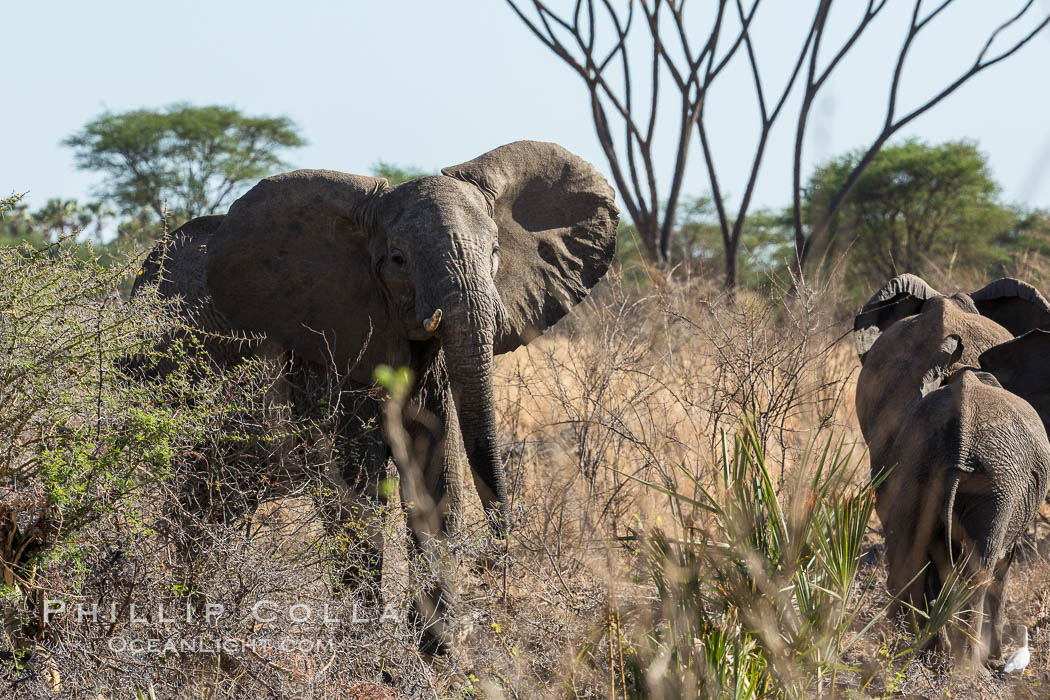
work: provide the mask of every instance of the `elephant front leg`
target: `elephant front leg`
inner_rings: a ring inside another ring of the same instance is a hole
[[[368,604],[380,604],[384,546],[385,512],[388,499],[384,483],[390,453],[382,434],[379,401],[375,398],[359,390],[345,393],[337,404],[340,412],[334,436],[316,435],[311,448],[328,453],[328,467],[326,478],[330,491],[321,495],[319,504],[327,531],[346,552],[341,558],[338,582],[340,587]]]
[[[424,378],[417,401],[404,408],[400,426],[388,425],[387,432],[401,479],[401,493],[408,519],[408,528],[415,554],[426,570],[425,582],[413,602],[413,616],[423,632],[421,649],[432,653],[449,653],[455,645],[454,625],[456,592],[451,579],[456,565],[445,543],[452,528],[453,517],[461,499],[461,488],[458,477],[462,451],[451,393],[429,372]]]

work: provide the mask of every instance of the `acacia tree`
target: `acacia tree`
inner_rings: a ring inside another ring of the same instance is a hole
[[[872,22],[884,10],[887,0],[868,0],[854,5],[860,12],[847,36],[831,47],[825,32],[833,0],[818,0],[785,82],[772,91],[765,82],[750,29],[762,0],[723,0],[705,5],[710,14],[706,25],[686,10],[686,0],[575,0],[560,14],[543,0],[506,0],[532,33],[581,77],[585,85],[596,131],[624,206],[652,255],[659,262],[668,263],[681,189],[694,133],[699,141],[725,251],[725,285],[732,290],[737,281],[737,253],[768,138],[796,85],[801,85],[801,108],[797,114],[794,144],[793,220],[795,244],[795,273],[799,278],[814,245],[826,235],[828,224],[873,157],[891,136],[980,72],[1014,54],[1050,22],[1050,16],[1039,18],[1035,27],[998,53],[990,54],[994,40],[1027,15],[1035,0],[1029,0],[990,33],[972,66],[914,110],[898,115],[897,96],[906,58],[916,37],[955,0],[944,0],[924,14],[921,0],[915,0],[905,38],[893,62],[893,76],[883,127],[830,202],[827,217],[806,228],[801,213],[801,153],[810,111],[821,88]],[[731,212],[711,147],[712,139],[706,119],[707,96],[712,86],[736,56],[741,56],[751,75],[759,129],[737,209]],[[661,89],[669,81],[676,94],[670,143],[674,158],[666,196],[659,188],[656,161],[657,122]],[[634,96],[640,74],[648,89],[642,102]],[[645,59],[633,60],[630,53],[642,46]],[[693,28],[704,30],[691,37]]]
[[[847,288],[858,301],[887,279],[904,272],[949,274],[952,270],[975,271],[993,267],[1014,252],[1003,236],[1023,224],[1018,213],[999,203],[999,187],[993,179],[984,155],[970,142],[950,142],[933,146],[914,140],[883,147],[856,181],[852,191],[826,225],[827,237],[814,248],[817,261],[845,259]],[[833,159],[817,167],[804,190],[803,204],[804,218],[811,222],[825,220],[830,203],[865,153],[863,149]],[[945,260],[950,269],[941,268]]]
[[[141,109],[116,114],[104,113],[62,142],[75,150],[75,162],[78,168],[103,172],[106,178],[98,194],[116,202],[125,213],[134,213],[146,207],[160,218],[166,210],[176,212],[179,218],[189,218],[223,209],[245,184],[266,176],[287,166],[277,155],[279,150],[298,147],[306,144],[295,124],[287,117],[248,116],[231,107],[215,106],[197,107],[180,102],[160,110]]]

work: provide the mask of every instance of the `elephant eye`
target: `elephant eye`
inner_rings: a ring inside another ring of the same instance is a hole
[[[404,255],[401,250],[396,249],[391,250],[390,258],[391,262],[400,267],[404,265],[406,261]]]

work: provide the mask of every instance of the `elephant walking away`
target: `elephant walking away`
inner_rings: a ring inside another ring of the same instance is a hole
[[[888,458],[894,467],[875,495],[885,532],[889,591],[921,610],[940,592],[954,565],[961,565],[976,587],[963,616],[967,629],[954,629],[944,636],[956,663],[979,669],[990,657],[1000,658],[1005,611],[1004,594],[1015,545],[1038,510],[1050,485],[1050,444],[1038,413],[1026,400],[1003,388],[992,374],[966,366],[948,375],[947,371],[965,353],[959,335],[946,337],[926,372],[918,396],[903,421]]]
[[[858,420],[870,454],[873,476],[889,465],[888,451],[901,429],[903,418],[918,396],[922,379],[945,337],[954,333],[960,337],[963,349],[959,361],[962,365],[977,366],[980,353],[1033,329],[1050,327],[1050,303],[1032,286],[1018,280],[1007,278],[993,282],[970,294],[943,295],[917,276],[905,274],[890,280],[865,304],[854,323],[854,340],[863,366],[857,382],[856,405]]]
[[[854,339],[862,365],[856,396],[857,417],[868,448],[873,480],[893,468],[877,492],[876,509],[885,529],[890,590],[918,607],[936,595],[952,562],[969,553],[968,573],[988,577],[978,591],[978,616],[969,620],[981,630],[980,642],[969,646],[956,639],[955,656],[973,665],[990,654],[997,657],[1002,623],[1001,597],[1014,542],[1032,517],[1030,502],[1041,491],[1035,507],[1047,494],[1042,454],[1050,412],[1050,375],[1044,368],[1050,341],[1050,304],[1033,286],[1011,278],[999,279],[972,293],[942,294],[915,275],[905,274],[888,281],[863,307],[854,322]],[[1035,471],[1022,474],[1022,464],[1009,462],[1013,449],[1011,441],[1022,441]],[[950,518],[945,511],[949,492],[956,498]],[[1033,407],[1042,424],[1038,430],[1032,422]],[[908,584],[927,563],[930,571]],[[954,545],[944,543],[950,523]]]

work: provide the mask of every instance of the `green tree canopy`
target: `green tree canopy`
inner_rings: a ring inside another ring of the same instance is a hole
[[[763,209],[748,214],[742,226],[737,254],[738,283],[749,288],[763,287],[769,282],[771,275],[783,276],[784,269],[793,254],[790,212]],[[672,240],[672,252],[675,260],[680,260],[690,276],[699,276],[713,280],[719,277],[726,268],[724,240],[714,201],[709,195],[695,197],[683,197],[677,217],[679,225]]]
[[[832,218],[828,238],[819,253],[826,266],[845,260],[847,285],[850,292],[874,289],[888,278],[905,272],[934,277],[950,275],[953,269],[985,270],[1002,263],[1002,258],[1010,253],[1007,234],[1019,224],[1018,213],[999,202],[999,187],[992,178],[986,159],[973,142],[962,141],[930,145],[914,139],[882,148],[862,174],[841,209]],[[838,192],[864,153],[859,150],[834,159],[816,169],[804,191],[805,214],[811,223],[821,220],[832,197]]]
[[[386,178],[391,186],[395,186],[407,181],[421,177],[435,174],[423,170],[414,166],[403,166],[385,161],[378,161],[372,167],[372,174],[376,177]]]
[[[0,214],[0,245],[16,245],[25,242],[38,247],[76,236],[82,241],[89,240],[101,242],[103,227],[114,214],[103,202],[97,201],[81,204],[75,199],[51,198],[35,212],[30,212],[20,195],[8,200],[7,210]]]
[[[276,155],[281,149],[296,148],[305,144],[295,124],[287,117],[248,116],[231,107],[215,106],[198,107],[179,102],[160,110],[140,109],[116,114],[104,113],[64,140],[63,144],[74,148],[77,168],[102,172],[106,178],[98,194],[114,201],[124,213],[134,213],[144,208],[151,210],[159,217],[166,208],[180,220],[215,212],[228,205],[245,185],[288,166]]]

